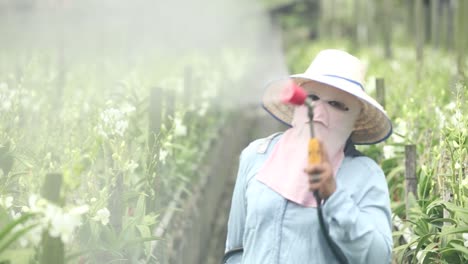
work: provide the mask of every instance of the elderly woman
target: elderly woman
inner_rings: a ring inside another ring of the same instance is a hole
[[[263,100],[264,108],[277,119],[291,126],[288,130],[253,142],[243,150],[230,211],[224,263],[268,264],[335,263],[390,263],[392,247],[390,202],[387,183],[381,168],[371,159],[362,155],[354,148],[354,144],[375,144],[388,138],[392,131],[391,122],[382,107],[364,91],[363,85],[365,70],[360,60],[344,51],[334,50],[324,50],[317,55],[305,73],[293,75],[288,79],[306,91],[314,106],[313,120],[309,120],[306,106],[293,106],[280,102],[285,84],[284,80],[268,83]],[[314,136],[319,139],[322,150],[322,162],[314,165],[308,164],[308,141],[311,137],[310,121],[313,125]],[[317,200],[313,193],[317,191],[321,200]]]

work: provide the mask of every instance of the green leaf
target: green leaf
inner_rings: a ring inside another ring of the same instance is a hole
[[[135,211],[135,217],[140,218],[144,217],[146,211],[145,202],[145,195],[141,193],[138,199]]]
[[[0,244],[0,253],[1,253],[7,248],[20,237],[27,233],[28,232],[35,227],[36,227],[36,224],[29,226],[17,232],[4,242],[3,241],[1,246]]]
[[[140,233],[141,237],[149,237],[151,234],[150,228],[148,226],[144,225],[138,225],[136,226]]]
[[[0,232],[0,241],[2,241],[8,234],[10,232],[18,225],[22,224],[23,223],[32,217],[35,214],[24,213],[22,216],[15,220],[7,224]]]
[[[438,223],[443,223],[447,222],[452,224],[454,225],[458,225],[458,222],[456,220],[449,218],[435,218],[437,219],[432,219],[429,221],[431,224]]]
[[[35,250],[31,248],[26,248],[24,249],[9,249],[4,251],[0,256],[0,263],[9,263],[13,264],[18,263],[31,263],[30,261],[34,256]],[[13,260],[10,262],[7,260]]]
[[[416,253],[420,251],[421,249],[426,247],[427,245],[426,241],[428,241],[430,237],[437,235],[435,234],[427,234],[425,235],[420,237],[416,240],[418,241],[417,246],[415,249],[415,251]],[[413,259],[415,260],[416,254],[415,254]],[[432,244],[434,243],[430,243],[428,244]]]
[[[454,227],[456,228],[450,227],[445,230],[442,230],[439,235],[441,236],[445,236],[453,234],[468,233],[468,227],[464,226],[466,227]]]
[[[465,247],[457,244],[453,244],[451,245],[454,249],[454,250],[459,252],[465,255],[466,256],[468,256],[468,248]]]
[[[396,253],[403,252],[403,254],[401,254],[399,259],[398,262],[399,263],[403,263],[403,259],[408,256],[411,252],[413,252],[414,251],[409,248],[412,247],[416,242],[417,244],[417,240],[411,242],[397,247],[392,250]]]
[[[145,238],[146,237],[150,237],[151,235],[151,231],[149,227],[145,225],[138,225],[136,226],[140,233],[141,237]],[[145,250],[146,254],[149,254],[151,251],[151,246],[148,242],[146,245],[145,243]]]
[[[125,244],[127,246],[135,244],[139,244],[141,243],[153,241],[158,240],[162,240],[162,238],[154,236],[149,236],[151,237],[145,237],[137,239],[126,241]]]

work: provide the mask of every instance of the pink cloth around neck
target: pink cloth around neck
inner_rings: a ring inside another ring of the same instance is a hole
[[[312,193],[309,189],[308,175],[303,170],[306,168],[308,159],[308,142],[310,138],[310,129],[306,106],[298,106],[295,110],[291,128],[286,131],[274,147],[271,154],[256,176],[257,180],[263,183],[285,198],[300,205],[307,207],[316,207],[317,203]],[[314,110],[314,133],[327,149],[329,155],[329,159],[333,167],[335,176],[344,158],[343,150],[347,135],[335,134],[340,132],[328,131],[329,124],[334,122],[333,116],[329,116],[326,107],[317,105]],[[343,141],[340,137],[344,137]],[[331,140],[336,142],[329,142]]]

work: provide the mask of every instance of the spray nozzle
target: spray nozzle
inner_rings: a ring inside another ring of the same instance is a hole
[[[293,82],[292,82],[287,85],[284,88],[281,95],[281,101],[284,103],[288,103],[296,105],[302,105],[306,101],[307,95],[307,94],[303,88]]]
[[[313,117],[313,107],[312,100],[308,97],[306,92],[302,87],[298,85],[293,82],[290,82],[289,84],[285,86],[282,92],[281,96],[281,100],[283,103],[287,103],[295,105],[300,105],[304,104],[308,107],[309,111],[309,117]]]
[[[282,92],[281,96],[281,100],[283,103],[287,103],[295,105],[299,105],[306,104],[309,108],[313,108],[312,101],[307,95],[306,91],[300,86],[294,83],[295,82],[291,82],[286,85],[285,86]]]
[[[314,135],[313,124],[314,108],[312,102],[312,100],[308,97],[306,92],[302,87],[291,81],[291,82],[286,85],[285,86],[282,91],[281,98],[282,103],[287,103],[295,105],[300,105],[304,104],[307,106],[308,110],[308,114],[310,122],[310,126],[311,134],[312,138]]]

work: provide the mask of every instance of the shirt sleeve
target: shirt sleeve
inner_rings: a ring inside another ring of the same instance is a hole
[[[229,215],[227,234],[224,263],[231,264],[238,264],[242,262],[243,237],[245,225],[246,211],[246,204],[245,193],[246,185],[245,181],[247,169],[247,163],[246,150],[244,150],[240,157],[239,168],[235,185],[232,198],[231,207]]]
[[[337,190],[329,198],[323,206],[324,218],[328,226],[330,237],[339,247],[347,258],[350,264],[359,263],[390,263],[393,243],[391,229],[391,217],[389,193],[385,177],[381,169],[374,162],[367,158],[361,158],[360,162],[362,165],[358,171],[359,177],[349,177],[354,175],[357,171],[349,172],[353,174],[344,176],[358,182],[355,193],[352,189],[341,189],[337,181]],[[361,181],[356,179],[360,177]]]

